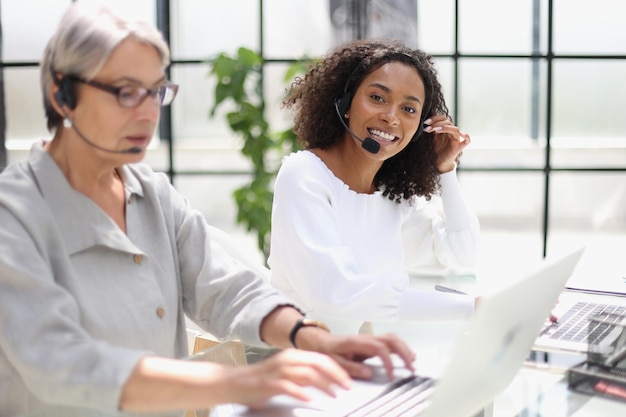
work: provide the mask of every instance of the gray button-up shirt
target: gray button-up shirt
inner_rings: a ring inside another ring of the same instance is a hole
[[[39,143],[32,147],[28,160],[10,165],[0,176],[0,416],[32,415],[93,416],[126,415],[117,411],[122,386],[140,358],[148,354],[183,358],[187,353],[185,315],[218,338],[239,338],[252,345],[264,345],[259,336],[260,321],[278,305],[291,303],[266,284],[259,272],[236,257],[230,245],[222,245],[224,233],[209,227],[201,213],[188,207],[186,199],[176,192],[166,177],[141,164],[125,166],[121,171],[126,190],[127,235],[92,201],[71,187],[54,161]]]

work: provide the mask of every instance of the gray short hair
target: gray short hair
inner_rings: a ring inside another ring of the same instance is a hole
[[[100,71],[114,49],[125,39],[132,38],[153,46],[160,55],[164,68],[168,65],[170,60],[169,49],[161,33],[152,25],[146,22],[126,20],[103,6],[97,7],[74,3],[68,9],[59,23],[58,27],[46,46],[40,68],[41,84],[44,108],[47,121],[47,126],[50,131],[57,129],[62,123],[63,119],[54,109],[51,104],[49,93],[53,83],[55,74],[72,75],[91,79]]]

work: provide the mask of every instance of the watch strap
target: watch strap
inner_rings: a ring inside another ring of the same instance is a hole
[[[304,327],[316,327],[324,330],[330,333],[330,330],[324,323],[306,318],[303,318],[298,320],[292,329],[289,335],[289,341],[293,347],[297,347],[295,341],[296,336],[299,330]]]

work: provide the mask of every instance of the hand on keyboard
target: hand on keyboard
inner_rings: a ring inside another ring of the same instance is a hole
[[[372,370],[362,362],[368,359],[378,358],[385,370],[388,382],[394,378],[394,368],[392,356],[397,356],[402,362],[405,368],[412,372],[414,371],[413,364],[416,358],[415,354],[406,343],[394,334],[372,335],[336,335],[328,334],[323,346],[318,343],[316,351],[331,355],[353,378],[369,380],[372,376]]]

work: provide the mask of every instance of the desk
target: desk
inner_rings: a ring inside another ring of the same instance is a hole
[[[599,397],[594,397],[568,390],[565,372],[565,368],[550,368],[525,364],[511,383],[502,393],[495,398],[492,407],[485,412],[486,417],[490,412],[493,417],[613,417],[626,415],[626,403]],[[241,408],[229,405],[216,408],[211,417],[228,417]]]
[[[521,367],[512,381],[486,408],[484,415],[496,417],[594,417],[626,415],[626,403],[599,397],[594,397],[570,391],[567,387],[566,377],[566,368],[552,366],[525,365]],[[433,366],[443,369],[449,357],[450,347],[455,345],[465,324],[460,322],[437,322],[392,323],[384,325],[374,324],[375,333],[392,331],[402,336],[418,353],[417,374],[439,374],[438,369],[427,369]],[[214,416],[219,417],[228,417],[228,410],[218,407]],[[471,282],[443,282],[459,288],[455,284],[471,284]],[[434,283],[424,279],[421,283],[430,286]]]
[[[525,365],[520,370],[516,377],[506,390],[496,397],[493,404],[493,417],[613,417],[626,415],[626,403],[595,396],[591,396],[568,390],[565,369],[561,368],[554,369],[548,368],[543,369]]]

